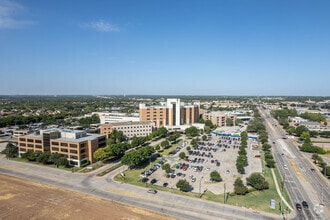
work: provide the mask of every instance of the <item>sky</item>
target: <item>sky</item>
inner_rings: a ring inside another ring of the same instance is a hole
[[[218,95],[241,96],[330,96],[330,0],[199,0],[115,0],[0,0],[0,95]]]

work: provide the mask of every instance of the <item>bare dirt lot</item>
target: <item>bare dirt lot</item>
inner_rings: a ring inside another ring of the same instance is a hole
[[[134,207],[126,206],[120,204],[95,197],[90,196],[45,185],[38,183],[7,176],[0,174],[0,219],[109,219],[132,220],[149,220],[154,219],[169,220],[174,218],[161,215]]]

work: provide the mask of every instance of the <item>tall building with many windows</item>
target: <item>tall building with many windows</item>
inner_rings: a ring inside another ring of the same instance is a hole
[[[178,126],[187,124],[191,124],[195,123],[199,121],[199,106],[197,103],[191,104],[187,104],[179,100],[181,99],[167,99],[167,102],[162,102],[157,106],[146,106],[143,102],[139,106],[139,113],[140,121],[150,121],[154,122],[157,128],[165,126]]]
[[[25,153],[29,150],[33,150],[35,152],[44,152],[48,151],[52,153],[58,153],[66,157],[70,165],[79,166],[85,162],[90,161],[91,163],[96,162],[93,157],[93,153],[99,148],[106,146],[106,139],[105,135],[93,134],[86,133],[85,131],[64,129],[49,129],[45,130],[41,130],[39,134],[30,134],[18,137],[18,144],[19,156]]]

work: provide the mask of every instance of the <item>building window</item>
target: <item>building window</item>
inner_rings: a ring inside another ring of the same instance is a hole
[[[68,152],[68,149],[64,148],[61,148],[61,152]]]
[[[69,146],[72,148],[77,148],[77,144],[70,144]]]
[[[67,147],[69,145],[66,143],[62,143],[59,145]]]
[[[59,144],[59,142],[52,142],[52,145],[58,146]]]
[[[77,150],[70,150],[70,153],[77,154]]]
[[[52,151],[59,151],[59,148],[57,147],[52,147]]]
[[[22,141],[26,141],[26,139],[25,138],[21,138],[18,140]]]
[[[32,139],[27,139],[27,142],[34,142],[34,140]]]

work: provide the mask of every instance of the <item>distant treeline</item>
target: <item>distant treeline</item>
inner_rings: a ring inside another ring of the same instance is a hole
[[[58,124],[59,120],[63,120],[68,116],[65,114],[56,114],[54,115],[41,115],[25,116],[15,115],[11,115],[1,118],[0,119],[0,127],[5,127],[25,125],[36,123],[53,124]]]

